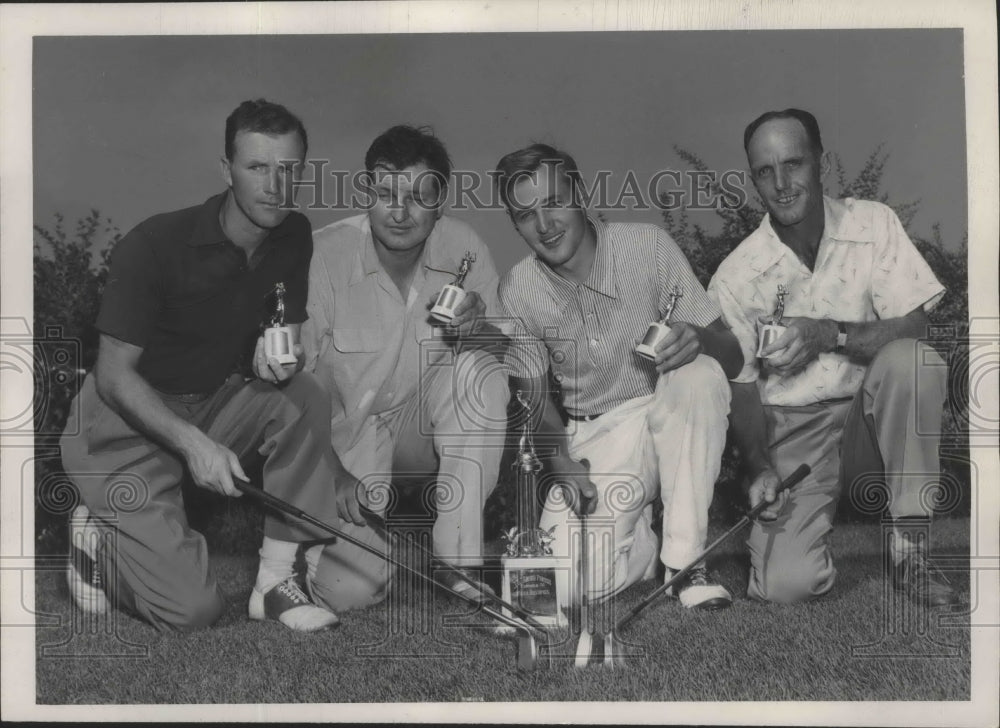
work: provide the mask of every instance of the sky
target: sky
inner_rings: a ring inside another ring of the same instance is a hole
[[[803,30],[229,36],[35,37],[33,51],[34,222],[47,226],[57,210],[70,221],[94,207],[125,232],[150,215],[199,203],[222,188],[219,166],[225,117],[244,99],[262,97],[284,104],[303,118],[310,135],[309,158],[326,161],[322,205],[336,202],[330,171],[358,172],[368,145],[380,132],[397,123],[429,124],[446,144],[457,169],[486,173],[502,155],[536,140],[555,144],[574,154],[587,179],[604,169],[614,198],[631,170],[643,188],[658,171],[689,169],[673,150],[675,144],[698,154],[715,171],[745,169],[741,135],[746,124],[765,110],[794,106],[811,110],[820,122],[825,148],[838,153],[851,177],[880,142],[890,154],[883,185],[895,201],[921,201],[911,230],[924,237],[939,222],[946,244],[953,245],[965,234],[967,205],[962,31],[958,29]],[[481,234],[503,272],[528,252],[500,209],[453,210]],[[355,213],[348,209],[306,209],[314,229]],[[609,220],[661,221],[658,210],[606,210]],[[692,211],[691,221],[713,227],[711,211]],[[305,192],[299,203],[315,201]]]

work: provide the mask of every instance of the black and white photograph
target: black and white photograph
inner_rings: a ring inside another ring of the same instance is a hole
[[[641,1],[472,3],[432,2],[78,5],[1,7],[0,218],[1,639],[4,717],[19,720],[749,724],[996,726],[1000,650],[998,188],[996,8],[990,3]]]

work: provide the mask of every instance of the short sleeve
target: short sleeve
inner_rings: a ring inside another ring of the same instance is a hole
[[[156,259],[153,242],[141,224],[131,231],[117,243],[112,254],[96,325],[101,332],[120,340],[139,347],[145,347],[150,339],[163,304],[163,287],[161,279],[161,268]]]
[[[504,364],[510,376],[530,379],[544,377],[548,371],[547,347],[541,337],[536,334],[526,317],[510,273],[498,285],[498,296],[500,307],[506,320],[505,330],[510,339],[510,344],[506,351]]]
[[[889,207],[880,206],[883,213],[879,222],[885,231],[878,230],[878,224],[875,231],[876,249],[871,284],[873,309],[881,319],[902,317],[921,306],[926,311],[931,311],[944,295],[945,290],[906,233],[896,215]]]
[[[300,338],[300,342],[304,350],[306,371],[315,372],[318,360],[324,351],[325,345],[331,337],[332,322],[334,318],[334,288],[321,250],[314,251],[308,266],[308,300],[306,308],[307,318],[302,327]]]
[[[729,286],[717,273],[711,280],[706,293],[718,306],[721,310],[723,320],[738,340],[743,356],[744,366],[731,381],[739,383],[748,383],[757,381],[759,374],[759,367],[756,355],[757,331],[756,321],[750,318]]]
[[[291,273],[286,287],[287,293],[285,300],[285,319],[287,323],[293,324],[305,322],[307,315],[307,307],[309,280],[309,268],[313,250],[311,224],[305,216],[296,213],[295,224],[295,231],[292,238],[289,242],[296,246],[298,253],[294,269]]]
[[[707,326],[720,317],[721,312],[717,304],[707,295],[705,290],[694,274],[689,262],[681,249],[665,230],[659,229],[657,237],[656,257],[660,292],[659,308],[661,312],[665,311],[670,294],[676,287],[682,294],[676,305],[672,319],[703,327]]]

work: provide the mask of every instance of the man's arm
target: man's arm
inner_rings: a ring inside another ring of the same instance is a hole
[[[572,460],[568,454],[568,443],[561,417],[547,385],[547,377],[524,378],[511,376],[511,392],[520,392],[531,408],[535,441],[539,456],[549,471],[558,477],[556,483],[566,489],[574,511],[581,515],[581,503],[587,502],[586,513],[593,513],[596,507],[596,486],[590,481],[587,464]]]
[[[756,382],[745,383],[731,382],[732,395],[731,406],[731,424],[746,465],[750,472],[750,483],[747,494],[751,508],[763,499],[770,503],[774,503],[776,498],[776,490],[780,480],[771,462],[767,439],[767,424]],[[786,493],[782,493],[777,504],[765,510],[760,516],[762,520],[774,520],[788,499]]]
[[[670,330],[657,348],[656,367],[661,374],[680,367],[692,361],[701,353],[711,356],[719,362],[728,378],[735,377],[742,369],[744,362],[742,351],[737,339],[721,319],[717,319],[704,328],[685,322],[674,322],[670,324]]]
[[[783,320],[788,329],[775,341],[761,352],[769,368],[781,373],[791,373],[805,367],[817,358],[820,353],[831,352],[836,349],[838,330],[837,322],[831,319],[814,319],[803,317],[790,317]],[[921,306],[904,316],[867,322],[846,322],[847,343],[844,353],[852,359],[864,363],[870,362],[882,347],[894,340],[905,338],[918,338],[926,335],[929,318]]]
[[[161,400],[154,390],[136,370],[143,349],[102,333],[100,340],[98,357],[95,369],[95,380],[97,391],[105,403],[138,431],[161,445],[183,457],[196,484],[202,487],[230,496],[242,495],[232,483],[233,476],[247,480],[235,453],[210,438],[198,428],[174,414]]]

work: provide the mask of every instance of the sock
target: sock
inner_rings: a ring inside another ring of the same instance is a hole
[[[926,544],[929,534],[930,519],[922,516],[895,517],[892,522],[892,554],[894,563],[899,563],[906,557],[917,553],[926,549]]]
[[[308,548],[305,552],[305,559],[307,567],[307,571],[308,579],[310,583],[314,582],[317,576],[318,564],[324,548],[324,544],[318,544]]]
[[[260,558],[259,568],[255,588],[264,593],[277,584],[294,575],[294,565],[299,544],[295,542],[281,541],[265,536],[259,552]]]

